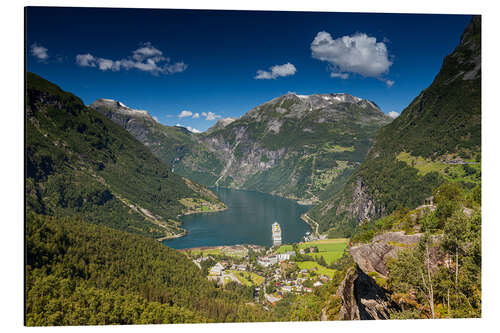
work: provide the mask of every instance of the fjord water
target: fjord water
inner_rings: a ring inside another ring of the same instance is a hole
[[[259,192],[221,188],[213,190],[229,209],[221,212],[195,214],[182,217],[183,227],[189,232],[186,236],[162,242],[167,246],[178,249],[205,246],[245,244],[253,244],[267,246],[272,245],[271,232],[271,225],[275,220],[281,225],[283,243],[299,242],[306,232],[311,230],[309,226],[300,219],[300,215],[306,212],[311,206],[302,206],[291,200]]]

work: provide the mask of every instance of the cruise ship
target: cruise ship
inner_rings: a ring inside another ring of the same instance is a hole
[[[282,241],[282,237],[280,225],[276,222],[275,221],[272,225],[272,232],[273,246],[277,246],[281,245]]]

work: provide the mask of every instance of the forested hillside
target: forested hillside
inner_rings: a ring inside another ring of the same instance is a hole
[[[28,212],[26,236],[27,255],[26,278],[26,322],[27,326],[126,324],[253,321],[265,321],[268,317],[260,307],[244,305],[252,299],[252,293],[245,292],[245,287],[234,284],[223,289],[208,281],[198,268],[183,254],[148,238],[116,230],[103,226],[90,224],[78,218],[61,218],[39,215]]]
[[[378,131],[371,149],[366,159],[346,183],[345,187],[309,212],[309,216],[319,223],[323,231],[331,229],[335,233],[350,234],[360,221],[389,214],[399,207],[413,208],[424,203],[424,199],[432,195],[432,190],[445,181],[456,182],[469,189],[481,184],[481,26],[480,17],[474,17],[464,32],[457,48],[445,58],[441,69],[431,85],[418,96],[413,101],[395,120]]]
[[[78,216],[90,222],[107,225],[117,229],[154,237],[162,237],[182,233],[177,217],[189,209],[179,201],[184,198],[190,198],[197,201],[200,205],[224,207],[213,193],[172,173],[167,165],[154,156],[150,151],[122,128],[94,110],[86,107],[79,98],[32,73],[27,73],[26,94],[26,155],[27,171],[26,188],[27,208],[38,213],[61,216]]]

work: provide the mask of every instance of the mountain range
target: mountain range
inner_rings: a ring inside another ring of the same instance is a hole
[[[229,118],[221,119],[204,133],[196,134],[179,127],[164,126],[155,121],[147,112],[126,108],[121,102],[104,99],[98,100],[89,105],[123,127],[148,147],[157,157],[170,164],[174,172],[206,186],[220,186],[260,191],[315,204],[342,180],[352,173],[363,160],[371,145],[376,131],[382,126],[393,120],[384,114],[374,102],[346,94],[318,94],[306,96],[289,93],[254,108],[238,119]]]

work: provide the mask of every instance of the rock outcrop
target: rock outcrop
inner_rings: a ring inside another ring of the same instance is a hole
[[[356,268],[351,268],[339,287],[336,295],[342,299],[342,304],[339,315],[339,320],[372,320],[389,319],[391,310],[399,310],[399,306],[391,299],[388,291],[377,285],[375,281],[361,270],[358,265]]]
[[[402,231],[398,231],[396,232],[388,232],[377,235],[373,238],[372,242],[351,247],[348,251],[357,265],[365,272],[376,272],[385,277],[387,276],[387,270],[386,265],[389,259],[394,258],[400,250],[416,245],[423,235],[422,233],[407,235]]]

